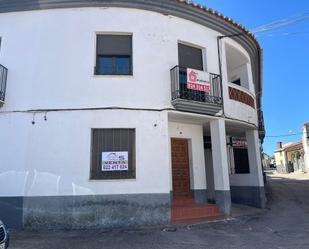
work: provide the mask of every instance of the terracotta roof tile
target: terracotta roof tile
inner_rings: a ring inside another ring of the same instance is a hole
[[[260,46],[256,38],[251,31],[247,29],[242,25],[238,23],[234,20],[212,9],[197,3],[193,1],[185,0],[175,0],[177,1],[193,7],[201,9],[205,11],[222,19],[238,28],[241,31],[245,32],[254,42],[258,48],[259,50],[260,48]]]

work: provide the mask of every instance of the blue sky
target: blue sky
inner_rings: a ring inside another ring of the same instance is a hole
[[[300,133],[304,122],[309,122],[309,18],[304,21],[292,25],[286,26],[256,35],[263,49],[264,55],[263,61],[264,65],[263,84],[263,105],[267,136],[276,135]],[[198,0],[197,2],[214,9],[242,24],[251,30],[262,25],[287,18],[292,18],[302,14],[309,15],[309,0],[261,0],[257,1],[239,0]],[[266,137],[264,144],[264,151],[270,154],[274,151],[277,141],[289,142],[301,140],[301,135],[296,136],[275,138]]]

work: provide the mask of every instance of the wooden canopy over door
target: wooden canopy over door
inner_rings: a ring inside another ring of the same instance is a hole
[[[190,182],[189,158],[188,149],[188,140],[186,139],[171,138],[172,164],[172,170],[173,192],[173,198],[191,197]]]

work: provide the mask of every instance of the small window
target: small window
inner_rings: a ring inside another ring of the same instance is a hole
[[[246,174],[250,173],[249,164],[248,154],[248,150],[245,148],[233,148],[234,157],[235,171],[236,174]]]
[[[239,78],[233,81],[231,82],[237,85],[241,86],[241,80]]]
[[[182,67],[186,68],[190,68],[203,71],[203,50],[199,48],[194,48],[196,47],[189,46],[179,43],[178,46],[178,50],[179,66]]]
[[[96,63],[95,74],[100,75],[132,75],[132,35],[112,35],[98,34],[97,37],[97,42]]]
[[[92,136],[91,161],[90,179],[135,179],[136,175],[135,166],[135,129],[92,129]]]

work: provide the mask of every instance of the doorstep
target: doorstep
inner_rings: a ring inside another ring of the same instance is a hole
[[[171,224],[191,224],[204,222],[208,221],[221,220],[226,218],[225,214],[220,211],[219,207],[215,204],[199,204],[195,202],[194,198],[175,198],[173,202],[171,213]]]

